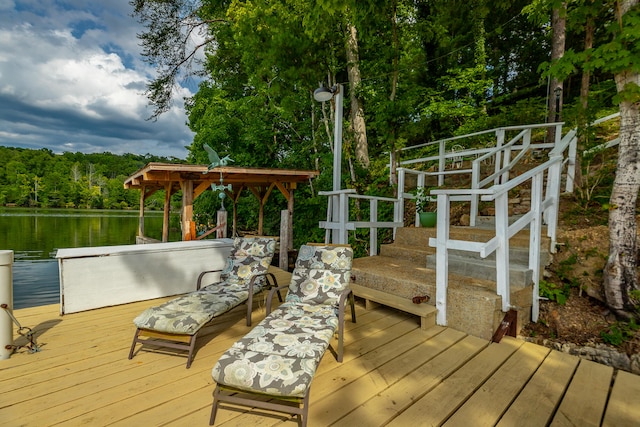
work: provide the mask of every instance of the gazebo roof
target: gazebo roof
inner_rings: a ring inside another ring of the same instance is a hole
[[[293,212],[293,194],[298,182],[306,182],[319,175],[319,171],[220,166],[209,170],[208,165],[190,165],[182,164],[150,163],[125,180],[124,189],[140,189],[140,217],[138,236],[144,239],[144,201],[158,190],[165,191],[164,217],[162,241],[168,241],[170,196],[177,191],[182,190],[181,225],[184,240],[196,239],[196,227],[193,218],[193,201],[213,184],[231,185],[231,189],[225,188],[224,191],[235,204],[243,189],[247,189],[258,199],[260,206],[258,217],[258,233],[263,234],[263,207],[273,189],[277,188],[286,199],[290,217]],[[292,231],[291,220],[286,226],[288,247],[290,248]],[[233,232],[236,233],[236,210],[233,209]],[[226,211],[223,211],[224,219],[218,219],[218,225],[226,221]]]
[[[219,167],[209,170],[207,165],[196,165],[157,163],[150,163],[126,179],[123,186],[127,189],[165,189],[168,184],[172,185],[174,190],[179,190],[181,182],[192,181],[195,188],[208,187],[211,183],[219,184],[221,176],[224,184],[231,184],[234,192],[243,187],[247,188],[256,187],[268,187],[274,184],[279,187],[283,185],[288,188],[295,188],[295,183],[307,181],[318,176],[320,171],[261,168],[252,168],[227,166]]]

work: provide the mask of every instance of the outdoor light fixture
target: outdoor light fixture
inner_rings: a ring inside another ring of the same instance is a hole
[[[562,92],[562,87],[559,86],[554,89],[555,97],[555,121],[558,122],[560,121],[560,100]]]
[[[561,93],[562,93],[562,88],[559,86],[555,88],[554,91],[556,98],[559,98]]]
[[[334,96],[338,90],[338,89],[337,85],[331,88],[327,88],[323,86],[321,86],[314,91],[314,99],[319,102],[323,102],[331,100]]]

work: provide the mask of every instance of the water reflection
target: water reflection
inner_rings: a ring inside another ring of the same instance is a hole
[[[59,303],[59,287],[58,264],[54,258],[59,248],[89,247],[134,244],[138,225],[138,211],[28,209],[16,208],[0,208],[0,250],[14,250],[13,282],[14,292],[14,308],[20,308]],[[150,237],[160,239],[162,231],[162,212],[147,212],[145,216],[145,234]],[[170,241],[180,240],[180,231],[174,231],[170,236]]]
[[[58,274],[58,265],[57,260],[24,260],[20,261],[16,261],[13,266],[14,285],[13,292],[14,308],[16,309],[51,304],[55,304],[60,302],[60,298]]]

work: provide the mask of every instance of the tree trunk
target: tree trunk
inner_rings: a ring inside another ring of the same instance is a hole
[[[392,10],[391,22],[392,28],[392,38],[394,54],[393,55],[393,71],[391,83],[391,92],[389,98],[390,102],[395,102],[397,91],[399,72],[398,68],[399,62],[399,53],[400,47],[399,42],[397,20],[397,1],[393,1],[391,6]],[[394,190],[394,196],[397,196],[397,168],[396,155],[397,151],[396,142],[396,128],[393,126],[389,136],[390,148],[390,184]]]
[[[638,192],[640,191],[640,102],[637,98],[630,100],[628,96],[622,98],[620,105],[621,122],[620,127],[620,140],[616,173],[610,201],[609,228],[609,255],[604,272],[604,285],[606,302],[610,309],[623,319],[638,317],[638,299],[634,297],[631,291],[638,291],[637,263],[638,259],[636,239],[637,235],[636,212]],[[616,74],[615,79],[618,93],[624,91],[628,85],[640,85],[640,74],[636,71],[628,70]],[[627,0],[619,4],[619,21],[628,10],[638,5],[638,0]]]
[[[486,14],[484,6],[484,1],[475,1],[472,8],[474,17],[473,27],[474,37],[474,56],[475,66],[479,73],[476,78],[484,82],[486,79],[487,59],[486,50],[486,37],[485,22]],[[487,114],[486,99],[486,90],[484,90],[480,93],[473,93],[474,99],[478,104],[478,107],[482,110],[483,114]]]
[[[552,31],[553,35],[552,46],[551,61],[553,62],[563,57],[565,50],[566,28],[566,10],[567,6],[566,2],[562,2],[561,7],[552,11]],[[548,109],[549,113],[547,122],[550,123],[561,120],[562,98],[562,90],[563,82],[554,77],[551,81],[548,97],[549,101]],[[555,127],[547,129],[547,142],[551,143],[555,142]]]
[[[370,162],[368,151],[368,145],[366,131],[366,126],[364,116],[364,112],[361,99],[357,95],[361,79],[359,64],[358,41],[357,30],[353,24],[349,23],[347,29],[347,41],[346,46],[347,68],[350,89],[351,125],[354,133],[355,151],[355,158],[363,167],[368,169]]]
[[[578,117],[578,154],[576,158],[574,185],[578,187],[582,187],[582,157],[581,153],[585,150],[588,141],[589,133],[589,126],[588,101],[590,81],[590,69],[583,69],[582,73],[580,93],[580,111]],[[594,16],[588,16],[585,27],[584,50],[589,51],[593,46],[593,41],[595,29]]]

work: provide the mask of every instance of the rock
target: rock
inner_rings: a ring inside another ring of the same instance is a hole
[[[633,374],[640,375],[640,354],[633,354],[630,358],[630,369]]]
[[[590,346],[579,346],[569,343],[561,343],[553,342],[552,348],[559,351],[612,367],[618,369],[634,373],[640,373],[640,355],[634,355],[630,358],[626,353],[623,353],[612,347],[602,344],[598,344],[594,347]]]

